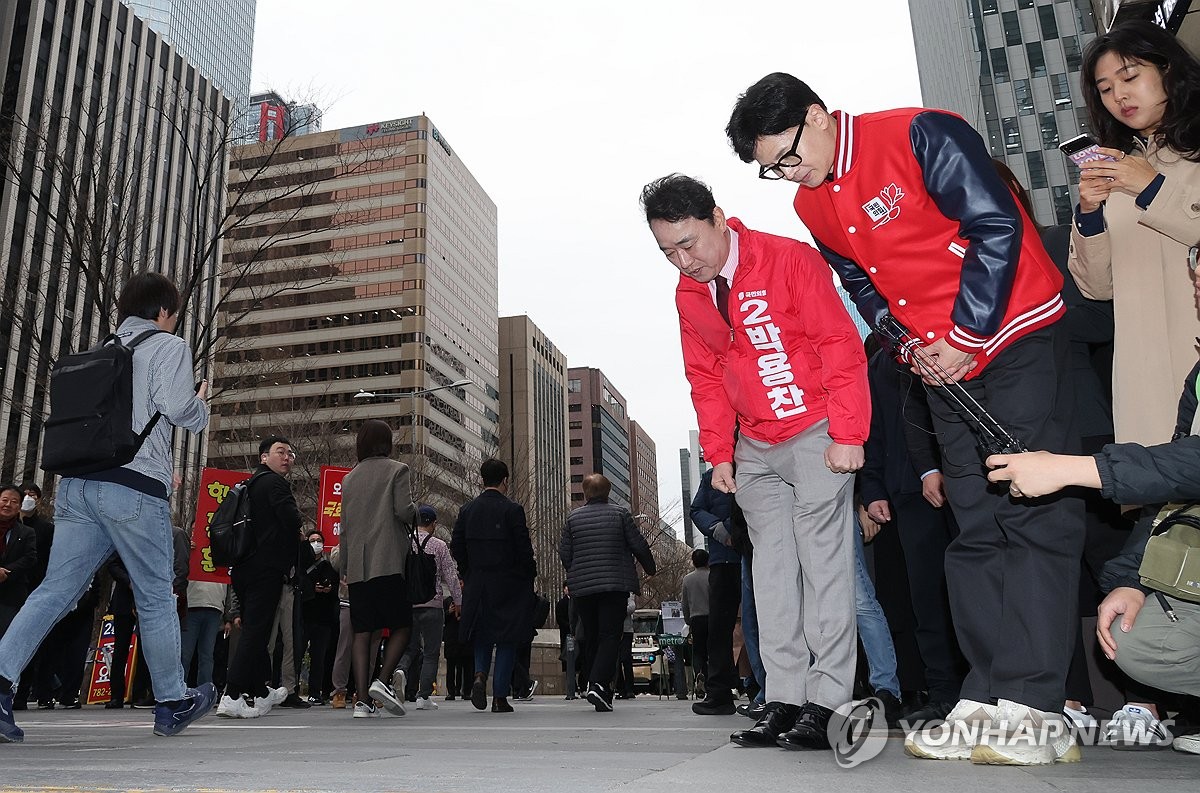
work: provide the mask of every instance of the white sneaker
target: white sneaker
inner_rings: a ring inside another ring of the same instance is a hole
[[[991,729],[986,729],[971,755],[971,762],[978,764],[1007,765],[1022,766],[1077,762],[1081,761],[1081,753],[1067,721],[1061,713],[1040,711],[1013,701],[1000,699]]]
[[[911,756],[924,759],[953,760],[969,760],[982,733],[990,727],[997,710],[996,706],[962,698],[950,711],[943,722],[930,725],[908,734],[905,739],[905,752]]]
[[[375,706],[374,702],[367,702],[357,701],[354,705],[352,718],[368,718],[377,717],[381,714]]]
[[[266,699],[270,702],[271,708],[279,705],[287,698],[290,693],[286,687],[281,686],[273,689],[268,687],[268,693]]]
[[[1200,755],[1200,734],[1191,735],[1176,737],[1171,744],[1174,749],[1181,752],[1196,754]]]
[[[418,710],[438,710],[439,706],[428,697],[420,698],[417,699],[416,708]]]
[[[1105,728],[1104,739],[1113,749],[1139,751],[1163,749],[1172,745],[1172,736],[1158,719],[1147,709],[1139,706],[1126,704],[1121,710],[1115,712]]]
[[[406,698],[407,681],[406,674],[403,668],[398,668],[393,672],[391,690],[402,703]]]
[[[371,685],[368,692],[370,696],[381,703],[385,709],[394,715],[401,716],[405,715],[405,706],[403,700],[403,693],[397,695],[391,686],[379,680],[375,680]]]
[[[1088,712],[1086,706],[1082,706],[1078,709],[1072,708],[1064,705],[1063,714],[1071,725],[1077,730],[1082,731],[1092,731],[1098,728],[1099,722],[1093,715]]]
[[[223,695],[217,709],[217,716],[228,718],[258,718],[262,713],[242,696],[234,698]]]

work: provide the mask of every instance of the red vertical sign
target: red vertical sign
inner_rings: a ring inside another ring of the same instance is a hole
[[[319,477],[319,489],[317,527],[324,537],[325,548],[331,548],[339,544],[341,529],[342,480],[351,469],[331,466],[321,466]]]
[[[214,513],[234,485],[249,478],[247,473],[211,468],[205,468],[202,472],[192,535],[192,543],[193,547],[190,559],[189,580],[223,583],[230,583],[228,568],[217,567],[212,563],[208,528]]]

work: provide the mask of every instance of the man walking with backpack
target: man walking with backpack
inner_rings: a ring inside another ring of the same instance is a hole
[[[270,691],[266,686],[271,670],[268,641],[286,581],[290,579],[297,560],[297,550],[303,521],[287,478],[295,458],[290,442],[281,436],[269,436],[259,444],[260,462],[247,486],[247,494],[253,550],[231,568],[231,585],[240,605],[242,634],[229,666],[225,693],[218,708],[218,716],[234,718],[256,718],[283,702],[289,692],[284,686]]]
[[[74,607],[99,567],[115,549],[129,571],[142,628],[141,639],[156,698],[154,734],[173,736],[210,711],[216,695],[211,684],[188,690],[180,660],[180,633],[173,586],[173,539],[168,498],[172,489],[171,424],[197,433],[207,427],[206,383],[193,392],[193,359],[186,343],[174,334],[181,299],[175,285],[158,273],[141,273],[129,279],[118,298],[118,344],[134,347],[131,371],[110,386],[114,394],[131,385],[132,410],[123,414],[136,431],[149,426],[159,414],[167,420],[155,422],[131,458],[78,460],[78,467],[91,472],[64,474],[56,493],[55,552],[41,586],[30,596],[0,643],[0,742],[22,742],[24,733],[15,723],[12,712],[13,690],[20,674],[53,625]],[[57,367],[51,387],[51,404],[59,405],[59,371]],[[102,415],[99,420],[119,425],[121,416]],[[47,424],[47,448],[56,415]],[[97,378],[94,385],[99,390],[104,382]],[[75,450],[85,456],[89,448]]]

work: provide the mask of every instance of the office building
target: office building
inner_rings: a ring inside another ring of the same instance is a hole
[[[1004,161],[1028,190],[1033,201],[1037,222],[1048,225],[1069,223],[1077,195],[1078,172],[1057,149],[1060,143],[1088,130],[1088,117],[1078,82],[1082,50],[1096,33],[1096,22],[1090,0],[908,0],[924,106],[945,109],[962,115],[985,139],[993,156]]]
[[[320,465],[354,463],[354,438],[364,419],[385,419],[396,428],[397,457],[413,467],[414,498],[432,503],[448,524],[461,504],[479,492],[478,464],[498,448],[497,208],[428,117],[414,116],[234,148],[229,171],[229,201],[233,212],[249,211],[248,224],[229,240],[222,266],[223,285],[233,289],[223,314],[225,341],[218,354],[218,387],[210,436],[210,465],[243,471],[256,460],[257,440],[276,431],[291,438],[298,451],[298,476],[315,478]]]
[[[538,588],[553,599],[561,591],[565,576],[557,554],[562,527],[570,508],[571,488],[568,465],[567,396],[567,358],[527,315],[499,318],[499,428],[500,444],[498,457],[509,465],[511,475],[509,496],[524,506],[538,564],[539,575]]]
[[[570,441],[571,501],[573,509],[586,503],[581,485],[584,476],[592,472],[601,473],[610,480],[612,486],[610,501],[628,509],[632,507],[632,489],[630,457],[629,418],[625,399],[600,369],[586,367],[571,367],[568,371],[568,428]]]
[[[211,340],[217,242],[221,232],[224,169],[204,169],[205,162],[221,162],[231,103],[210,79],[118,0],[26,0],[0,5],[0,61],[8,65],[0,77],[0,267],[4,285],[0,305],[0,417],[0,481],[35,479],[51,486],[54,480],[38,472],[43,421],[47,417],[49,369],[55,358],[93,346],[115,327],[115,299],[126,279],[137,271],[158,270],[185,289],[186,305],[178,331],[196,350],[204,351]],[[203,447],[195,435],[176,433],[176,460],[187,483],[203,462]],[[197,379],[208,375],[204,354],[197,359]]]
[[[286,136],[304,135],[320,132],[322,128],[322,116],[320,111],[315,105],[291,102],[272,91],[255,93],[250,98],[246,116],[247,142],[257,141],[262,142],[281,139]]]
[[[630,455],[631,511],[636,515],[645,515],[642,520],[656,527],[662,520],[658,491],[657,462],[655,443],[641,425],[631,419],[628,426],[628,433],[630,444]]]
[[[256,0],[122,0],[169,44],[204,74],[209,75],[215,85],[223,91],[233,104],[235,114],[241,112],[249,101],[256,7]]]
[[[683,510],[684,542],[689,547],[703,547],[703,538],[700,534],[701,546],[696,546],[697,533],[690,517],[690,506],[698,490],[703,473],[708,467],[699,444],[699,430],[691,430],[689,434],[689,447],[679,449],[681,489],[681,502]]]

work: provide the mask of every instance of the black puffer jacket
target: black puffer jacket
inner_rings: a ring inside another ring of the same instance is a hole
[[[656,565],[647,543],[635,525],[629,511],[604,499],[593,499],[584,506],[572,511],[565,524],[560,544],[560,557],[567,572],[566,584],[573,598],[605,592],[641,593],[633,561],[635,556],[647,574],[656,573]]]
[[[1162,504],[1174,502],[1200,502],[1200,435],[1190,435],[1197,404],[1196,380],[1200,367],[1198,362],[1187,378],[1180,402],[1174,441],[1146,448],[1132,443],[1106,445],[1100,453],[1094,455],[1102,485],[1102,495],[1118,503],[1141,503],[1147,505],[1120,554],[1105,564],[1099,585],[1106,592],[1118,587],[1134,587],[1146,592],[1151,591],[1142,585],[1138,574],[1153,520]]]

